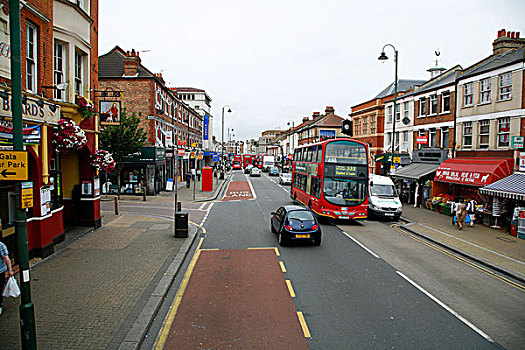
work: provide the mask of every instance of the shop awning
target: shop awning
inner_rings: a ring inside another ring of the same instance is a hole
[[[440,164],[420,163],[413,163],[399,169],[396,169],[395,173],[394,173],[389,176],[396,178],[402,179],[417,180],[436,171],[439,165]]]
[[[525,173],[515,173],[511,175],[493,183],[480,189],[480,192],[485,195],[525,201]]]
[[[446,160],[437,168],[434,180],[437,181],[453,183],[464,185],[478,186],[481,187],[493,183],[510,175],[513,171],[513,158],[452,158]]]

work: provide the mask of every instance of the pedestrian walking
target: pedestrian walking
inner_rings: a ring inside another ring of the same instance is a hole
[[[456,199],[457,198],[454,198],[451,205],[451,209],[452,219],[451,224],[454,225],[456,224],[456,220],[457,220],[456,216],[456,212],[458,203]]]
[[[467,213],[466,210],[466,206],[464,202],[464,200],[460,200],[459,204],[457,206],[456,213],[457,223],[460,231],[461,229],[462,231],[463,224],[465,221]]]
[[[471,201],[468,201],[466,210],[468,215],[470,219],[470,226],[472,227],[474,226],[475,214],[477,202],[473,199],[469,200]]]
[[[194,182],[195,180],[196,172],[195,168],[192,168],[191,171],[191,178]]]
[[[0,258],[1,256],[0,263],[0,316],[3,311],[3,293],[6,281],[5,278],[5,272],[7,271],[10,278],[14,275],[11,264],[11,262],[8,255],[8,251],[6,245],[2,242],[0,242]]]
[[[197,180],[200,181],[201,179],[201,169],[197,169]]]
[[[192,178],[192,175],[190,171],[188,171],[185,176],[186,180],[186,188],[189,188],[190,187],[190,183]]]

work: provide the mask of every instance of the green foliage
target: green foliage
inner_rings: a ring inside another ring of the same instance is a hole
[[[117,167],[121,168],[123,160],[125,161],[141,150],[141,148],[147,143],[147,133],[143,128],[139,127],[140,119],[135,113],[128,115],[126,109],[124,108],[121,114],[121,124],[118,126],[106,126],[102,131],[99,138],[100,148],[109,151],[117,163]]]

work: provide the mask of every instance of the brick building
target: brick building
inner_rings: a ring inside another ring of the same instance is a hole
[[[146,178],[147,194],[155,194],[164,189],[167,178],[173,178],[176,164],[179,181],[181,175],[187,172],[189,167],[193,168],[196,155],[189,149],[202,150],[203,116],[198,113],[177,97],[175,92],[167,86],[161,74],[152,72],[142,65],[139,52],[131,51],[125,51],[117,46],[109,52],[99,57],[99,86],[101,90],[122,91],[121,97],[116,99],[128,113],[136,113],[140,118],[140,125],[148,134],[148,146],[140,157],[130,160],[123,172],[121,182],[125,187],[125,191],[133,193],[141,193],[141,184],[137,179]],[[153,158],[145,153],[156,154]]]
[[[371,173],[380,174],[385,174],[388,167],[387,163],[375,160],[380,159],[384,152],[385,105],[386,101],[392,100],[394,95],[394,82],[382,91],[374,98],[370,100],[351,107],[351,111],[350,115],[353,127],[353,133],[352,138],[368,144],[370,153],[370,162],[369,167]],[[420,80],[410,80],[398,79],[398,98],[414,86],[423,84],[426,81]]]
[[[96,88],[96,67],[91,64],[93,56],[98,57],[98,0],[85,1],[80,4],[75,1],[30,0],[21,3],[21,54],[24,142],[28,155],[29,180],[33,187],[33,207],[28,209],[27,214],[29,255],[44,257],[54,252],[54,244],[64,239],[64,224],[75,224],[99,227],[101,223],[100,216],[100,197],[95,190],[99,184],[96,169],[90,166],[90,157],[97,147],[96,127],[98,123],[96,115],[86,116],[81,114],[75,98],[76,94],[89,98],[90,91]],[[3,149],[12,149],[11,93],[10,88],[11,71],[10,62],[9,8],[8,1],[1,1],[0,20],[0,37],[2,53],[0,57],[0,74],[2,105],[0,113],[0,143]],[[0,181],[0,214],[2,235],[13,253],[16,240],[14,232],[15,183],[11,181]],[[86,133],[87,144],[78,150],[58,151],[55,143],[56,137],[54,130],[61,119],[72,120]],[[80,189],[82,185],[91,189],[89,193]]]

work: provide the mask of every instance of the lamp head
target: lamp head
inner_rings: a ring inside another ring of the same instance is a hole
[[[233,112],[232,111],[229,107],[227,112],[229,113]]]
[[[378,59],[379,60],[382,62],[386,62],[384,61],[388,60],[388,58],[385,53],[384,51],[382,52],[381,53]]]

